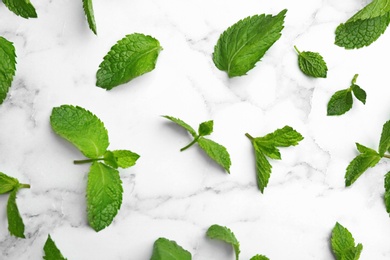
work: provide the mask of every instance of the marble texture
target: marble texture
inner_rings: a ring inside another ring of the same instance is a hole
[[[382,126],[389,118],[390,111],[388,73],[390,34],[389,30],[368,48],[347,51],[333,44],[335,28],[369,2],[349,0],[273,1],[191,0],[131,0],[93,0],[98,33],[96,37],[89,29],[83,12],[81,0],[33,1],[39,18],[26,20],[13,14],[1,2],[0,7],[0,35],[15,43],[17,54],[17,72],[8,96],[0,108],[0,171],[31,184],[31,188],[19,192],[17,202],[26,226],[26,240],[9,236],[5,211],[7,196],[0,196],[0,259],[9,260],[42,259],[44,243],[49,232],[63,253],[69,260],[138,260],[150,258],[154,241],[160,236],[173,240],[192,253],[194,260],[217,259],[235,259],[230,246],[205,238],[205,232],[210,225],[218,224],[230,227],[241,243],[241,259],[248,259],[256,254],[265,254],[271,259],[327,260],[334,259],[329,244],[331,230],[337,221],[352,231],[356,241],[363,244],[362,260],[390,260],[390,220],[383,203],[383,175],[390,170],[390,161],[383,160],[374,168],[369,170],[350,188],[344,188],[345,167],[356,156],[355,141],[377,149]],[[63,104],[79,105],[95,113],[105,124],[109,132],[111,149],[129,149],[142,155],[135,167],[120,171],[124,189],[123,204],[112,225],[97,234],[87,225],[85,192],[88,165],[73,165],[72,160],[84,158],[77,149],[53,133],[49,123],[50,109]],[[282,36],[248,75],[231,79],[213,65],[211,54],[219,36],[226,28],[245,17],[260,13],[276,14],[284,8],[288,9]],[[148,34],[158,39],[164,49],[160,54],[155,70],[108,92],[95,86],[95,75],[102,58],[116,41],[133,32]],[[260,136],[289,124],[306,137],[297,147],[281,148],[283,161],[271,161],[273,169],[269,184],[262,195],[256,185],[253,150],[244,133]],[[179,152],[190,140],[189,135],[159,115],[179,117],[194,127],[206,120],[214,120],[212,139],[224,145],[230,153],[232,161],[231,174],[227,174],[195,147]],[[356,101],[351,111],[340,117],[326,117],[326,103],[335,91],[348,87],[355,72],[359,74],[357,82],[368,94],[366,106]],[[321,52],[329,67],[327,79],[310,79],[299,71],[294,45],[300,49]]]

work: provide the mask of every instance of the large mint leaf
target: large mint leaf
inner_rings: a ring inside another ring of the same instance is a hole
[[[106,165],[99,162],[94,162],[91,166],[88,176],[87,195],[87,206],[88,220],[90,225],[95,231],[99,231],[111,224],[121,206],[123,189],[118,171]]]
[[[217,68],[228,73],[229,77],[241,76],[245,74],[254,67],[257,62],[263,57],[266,52],[281,36],[281,32],[283,28],[285,15],[288,10],[284,10],[275,16],[262,14],[249,17],[241,20],[224,31],[220,37],[214,49],[213,60]]]
[[[380,155],[375,152],[373,153],[363,153],[354,158],[347,167],[345,177],[345,185],[348,186],[352,185],[368,168],[373,167],[379,162],[381,158]]]
[[[116,43],[104,58],[103,62],[100,65],[96,75],[97,80],[96,85],[107,90],[109,90],[119,85],[126,83],[135,78],[153,70],[155,67],[159,53],[162,49],[158,40],[152,37],[137,33],[128,35]]]
[[[16,69],[16,56],[15,49],[13,43],[4,38],[0,36],[0,105],[4,101],[11,86]]]
[[[62,105],[62,106],[53,108],[50,120],[51,126],[56,133],[70,142],[74,145],[88,158],[97,158],[105,153],[109,144],[107,131],[100,119],[89,111],[78,106]]]
[[[152,256],[150,260],[191,260],[192,258],[191,254],[180,246],[174,241],[169,240],[165,238],[160,238],[156,240],[154,244]]]
[[[355,242],[353,237],[351,233],[344,227],[341,224],[337,223],[336,224],[332,231],[331,244],[333,252],[337,260],[358,260],[363,247],[360,243],[355,247]]]

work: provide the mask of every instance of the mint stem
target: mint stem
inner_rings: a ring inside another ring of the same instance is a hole
[[[390,159],[390,155],[386,154],[382,157],[384,157]]]
[[[252,141],[255,139],[248,133],[246,133],[245,136],[246,136]],[[294,45],[294,47],[295,47],[295,46]]]
[[[358,76],[358,74],[355,74],[352,80],[352,84],[355,84]]]
[[[294,48],[297,52],[299,55],[301,53],[294,44]]]
[[[23,188],[28,188],[32,187],[28,184],[20,184],[20,186],[18,187]]]
[[[200,136],[196,136],[198,137],[195,137],[193,141],[191,142],[186,146],[180,149],[180,151],[183,151],[187,149],[197,142]]]
[[[89,163],[91,162],[104,160],[104,158],[94,158],[92,159],[78,160],[74,160],[74,164],[82,164]]]

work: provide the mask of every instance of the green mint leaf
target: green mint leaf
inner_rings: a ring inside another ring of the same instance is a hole
[[[226,148],[223,146],[209,139],[207,139],[202,137],[197,140],[199,146],[204,150],[209,157],[221,166],[229,173],[230,173],[230,169],[231,163],[230,156]]]
[[[298,64],[301,71],[305,74],[312,77],[319,78],[326,78],[327,76],[327,72],[328,70],[327,65],[323,58],[319,53],[315,52],[306,51],[300,52],[295,45],[294,47],[298,54]]]
[[[118,171],[104,164],[95,161],[91,166],[88,176],[87,193],[87,211],[89,224],[97,232],[110,225],[120,208],[122,201],[122,195],[123,191],[122,184]]]
[[[14,12],[15,14],[24,18],[36,18],[37,16],[36,10],[29,0],[3,0],[3,2],[7,7],[10,11]]]
[[[165,238],[160,238],[155,241],[152,255],[151,260],[191,260],[192,258],[191,254],[180,246],[174,241],[169,240]]]
[[[193,137],[196,137],[197,135],[196,131],[190,126],[186,123],[180,119],[165,115],[166,116],[162,116],[165,118],[170,120],[180,126],[187,130]]]
[[[355,242],[353,237],[351,233],[344,227],[341,224],[337,223],[336,224],[332,231],[331,244],[333,252],[337,260],[358,260],[363,247],[360,243],[355,247]]]
[[[2,104],[6,97],[13,80],[15,74],[16,68],[16,56],[15,49],[13,43],[4,38],[0,36],[0,104]]]
[[[268,134],[263,137],[260,137],[256,138],[256,141],[260,141],[265,142],[265,141],[275,146],[280,147],[286,147],[299,145],[297,144],[304,139],[302,135],[291,127],[289,126],[284,126],[283,128],[275,130],[274,132]]]
[[[352,94],[349,88],[344,90],[341,90],[336,92],[331,98],[328,103],[327,108],[327,114],[328,116],[341,115],[345,113],[351,109],[353,103]]]
[[[83,0],[83,6],[85,14],[86,15],[89,26],[89,27],[93,32],[95,35],[97,34],[95,18],[94,19],[94,14],[92,0]]]
[[[118,164],[116,159],[114,153],[110,151],[106,151],[104,155],[104,162],[108,165],[116,169],[118,168]]]
[[[257,256],[253,256],[250,260],[268,260],[270,259],[263,255],[255,255]]]
[[[213,132],[213,121],[211,120],[209,121],[207,121],[200,124],[199,127],[198,132],[200,136],[204,136],[209,135]]]
[[[128,35],[115,44],[104,58],[102,63],[100,65],[96,75],[97,80],[96,85],[107,90],[109,90],[119,85],[126,83],[135,78],[153,70],[155,67],[159,53],[162,49],[158,40],[150,36],[146,36],[135,32],[134,34]]]
[[[139,155],[128,150],[114,150],[112,152],[115,158],[118,167],[123,168],[128,168],[136,164],[136,162],[139,158],[140,157]]]
[[[281,36],[281,32],[283,28],[285,15],[288,10],[284,10],[275,16],[263,14],[245,18],[234,24],[222,33],[214,49],[213,58],[214,63],[218,69],[227,72],[229,77],[241,76],[245,74],[254,67],[257,62],[263,57],[266,52]]]
[[[367,153],[362,153],[353,159],[348,166],[346,170],[345,179],[345,185],[348,186],[352,185],[368,168],[373,167],[380,161],[381,157],[380,155],[376,153],[366,152]]]
[[[43,258],[46,260],[67,260],[61,253],[59,249],[57,247],[55,243],[51,238],[49,234],[44,247],[45,256]]]
[[[229,228],[222,226],[214,224],[215,225],[210,226],[206,233],[207,237],[211,239],[215,239],[223,241],[231,245],[232,245],[233,248],[235,252],[236,260],[240,259],[239,258],[240,250],[240,245],[234,234]]]
[[[366,99],[367,95],[366,93],[360,86],[353,84],[351,87],[354,95],[356,98],[364,104],[366,103]]]
[[[11,191],[20,184],[18,180],[7,175],[1,172],[0,173],[0,194],[3,194]]]
[[[259,190],[263,193],[265,188],[267,186],[271,173],[272,166],[271,165],[265,156],[262,149],[258,147],[257,143],[253,141],[254,152],[255,150],[256,170],[256,177]]]
[[[390,120],[383,125],[380,141],[379,144],[379,154],[382,158],[383,157],[386,151],[390,149]]]
[[[13,189],[9,196],[7,207],[8,228],[9,231],[11,235],[21,238],[25,238],[24,233],[24,232],[25,227],[23,221],[16,203],[16,195],[19,189],[19,187],[15,187],[17,188]]]
[[[356,147],[359,152],[362,153],[376,155],[377,153],[376,151],[372,149],[362,145],[358,143],[356,143]]]
[[[384,186],[385,188],[385,192],[384,197],[386,209],[389,214],[390,212],[390,172],[388,172],[385,176]]]
[[[96,158],[104,155],[109,144],[107,131],[100,119],[89,111],[81,107],[68,105],[62,105],[62,106],[53,108],[50,120],[51,126],[56,133],[76,146],[87,158]]]
[[[281,159],[281,155],[279,149],[274,146],[273,144],[268,141],[263,141],[262,138],[255,138],[254,141],[255,142],[257,147],[259,151],[260,149],[263,154],[272,159],[279,160]]]

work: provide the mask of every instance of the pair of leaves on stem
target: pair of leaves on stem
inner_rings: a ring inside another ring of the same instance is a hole
[[[252,143],[254,149],[255,155],[256,165],[257,181],[258,187],[262,193],[267,185],[271,174],[272,167],[267,158],[281,160],[281,155],[279,149],[276,147],[283,147],[296,146],[304,138],[301,134],[289,126],[284,127],[273,132],[261,137],[254,138],[249,133],[244,134],[249,138]]]
[[[16,56],[15,49],[13,43],[4,38],[0,36],[0,104],[2,104],[5,99],[10,88],[15,74],[16,68]]]
[[[354,239],[351,233],[344,227],[341,224],[337,223],[336,224],[332,231],[331,242],[332,250],[337,260],[359,260],[361,252],[363,248],[362,244],[355,245]]]
[[[61,105],[63,106],[53,108],[50,120],[52,128],[56,133],[76,146],[88,159],[73,162],[76,164],[87,163],[92,163],[88,176],[87,191],[87,205],[88,221],[90,225],[94,230],[99,231],[110,225],[121,206],[123,189],[121,180],[117,168],[127,168],[133,166],[139,157],[139,155],[128,150],[117,150],[111,151],[107,150],[109,143],[107,130],[98,117],[81,107],[68,105]]]
[[[208,156],[218,164],[224,168],[230,174],[230,169],[231,163],[230,156],[228,152],[225,147],[211,140],[203,137],[209,135],[213,132],[213,121],[207,121],[200,124],[198,129],[198,133],[190,126],[186,123],[180,119],[169,116],[162,116],[168,119],[173,122],[187,130],[192,136],[194,138],[193,141],[186,146],[181,149],[182,152],[197,142],[200,148],[204,150]]]
[[[330,116],[337,115],[341,115],[345,113],[351,109],[353,104],[352,92],[356,98],[364,104],[366,103],[366,97],[367,97],[366,93],[362,88],[355,84],[358,76],[358,74],[355,74],[351,82],[351,86],[347,89],[341,90],[334,93],[328,103],[327,108],[327,115]]]
[[[358,12],[344,23],[339,25],[336,30],[335,44],[346,49],[361,48],[365,46],[368,46],[378,39],[385,31],[390,22],[390,0],[374,0]]]
[[[298,54],[298,65],[301,71],[305,74],[312,77],[319,78],[326,78],[327,76],[327,72],[328,70],[327,65],[323,58],[320,54],[316,52],[306,51],[299,51],[297,47],[295,45],[294,48]]]
[[[8,229],[11,235],[21,238],[25,238],[24,231],[25,227],[18,208],[16,202],[16,196],[19,190],[23,188],[30,188],[30,185],[26,184],[22,184],[16,179],[5,174],[0,172],[0,194],[10,193],[7,204]]]

